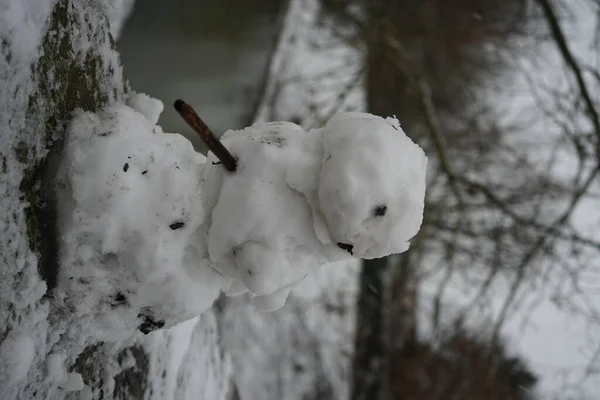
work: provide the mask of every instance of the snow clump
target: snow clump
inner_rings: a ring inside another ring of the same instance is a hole
[[[115,323],[123,328],[136,327],[144,333],[191,318],[209,308],[222,290],[230,296],[249,292],[258,310],[273,310],[282,307],[291,289],[319,266],[351,258],[375,258],[407,250],[409,241],[419,230],[422,219],[425,190],[426,156],[401,130],[397,120],[360,113],[342,113],[333,117],[323,128],[306,131],[294,124],[285,122],[260,123],[238,131],[227,131],[221,141],[237,160],[237,170],[231,174],[211,152],[207,158],[195,152],[189,141],[180,135],[165,133],[156,124],[163,104],[145,95],[135,94],[124,104],[114,105],[96,114],[80,112],[71,122],[57,186],[62,242],[60,289],[79,298],[98,314],[105,332]]]

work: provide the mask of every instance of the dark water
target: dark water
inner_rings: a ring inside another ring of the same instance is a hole
[[[137,0],[133,14],[124,28],[118,44],[127,76],[133,89],[160,99],[165,103],[165,110],[159,122],[166,132],[178,132],[188,136],[196,146],[199,141],[171,106],[176,98],[180,98],[192,105],[215,133],[220,134],[228,129],[245,127],[250,122],[263,85],[269,59],[280,25],[284,2],[280,0]]]

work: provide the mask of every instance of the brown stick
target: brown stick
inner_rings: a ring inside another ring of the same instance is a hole
[[[222,163],[227,170],[231,172],[235,172],[237,167],[237,161],[219,140],[201,118],[197,114],[193,108],[182,100],[178,98],[173,105],[175,109],[192,129],[199,135],[208,148]]]

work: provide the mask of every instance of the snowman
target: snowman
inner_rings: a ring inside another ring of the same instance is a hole
[[[61,237],[61,268],[56,296],[68,302],[105,338],[135,327],[144,333],[181,322],[208,310],[222,291],[231,296],[249,292],[255,307],[266,312],[283,306],[291,290],[317,267],[343,260],[380,257],[405,251],[421,225],[425,192],[426,158],[422,150],[406,136],[395,119],[360,113],[338,113],[324,127],[307,131],[289,122],[268,122],[226,132],[220,142],[189,106],[180,100],[174,106],[212,150],[206,158],[193,150],[191,143],[179,135],[164,133],[156,123],[163,103],[140,94],[133,94],[126,104],[116,104],[96,113],[78,112],[68,127],[64,152],[57,175],[56,189]]]
[[[280,308],[285,302],[290,290],[315,268],[325,264],[351,258],[375,258],[406,251],[410,240],[418,231],[422,222],[427,158],[422,150],[405,135],[395,118],[384,118],[364,113],[340,113],[331,118],[324,127],[307,132],[295,124],[283,122],[257,124],[239,131],[227,131],[219,143],[206,126],[199,123],[190,107],[181,102],[175,106],[189,123],[202,131],[212,152],[207,158],[202,185],[204,207],[211,219],[208,235],[208,251],[215,268],[232,279],[233,283],[227,294],[236,295],[249,291],[257,308],[267,310]]]

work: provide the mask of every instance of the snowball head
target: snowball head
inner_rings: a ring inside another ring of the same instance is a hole
[[[394,253],[400,253],[408,249],[410,240],[418,231],[422,222],[424,205],[427,159],[422,149],[408,138],[395,118],[384,118],[364,113],[340,113],[331,118],[323,129],[323,163],[320,174],[318,192],[318,207],[326,222],[332,241],[351,252],[356,258],[378,258]]]

